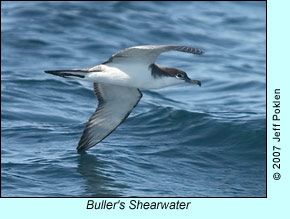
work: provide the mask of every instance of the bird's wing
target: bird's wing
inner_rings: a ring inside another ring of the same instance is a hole
[[[118,86],[99,83],[94,83],[94,90],[98,100],[99,104],[96,110],[87,123],[80,140],[77,149],[80,150],[85,150],[95,145],[101,141],[117,128],[127,117],[142,97],[142,93],[138,89],[134,88]]]
[[[120,51],[113,55],[105,62],[102,64],[107,64],[112,62],[114,63],[127,62],[125,63],[136,62],[140,62],[145,63],[150,65],[150,64],[154,63],[156,59],[161,53],[169,51],[176,51],[189,53],[201,55],[204,52],[200,49],[191,47],[184,46],[168,45],[144,45],[146,46],[141,46],[131,47]]]

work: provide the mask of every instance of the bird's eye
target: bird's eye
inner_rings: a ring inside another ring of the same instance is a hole
[[[179,78],[183,76],[181,74],[177,74],[177,75],[175,76]]]

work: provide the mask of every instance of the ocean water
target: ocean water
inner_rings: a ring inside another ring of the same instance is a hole
[[[266,2],[221,2],[1,2],[1,196],[6,197],[166,197],[266,197]],[[157,90],[143,91],[143,97],[126,121],[102,142],[84,153],[77,153],[76,147],[86,123],[98,104],[90,83],[56,77],[42,72],[48,69],[70,69],[94,66],[107,60],[113,53],[128,47],[147,44],[173,44],[197,47],[206,51],[202,56],[173,52],[163,53],[155,63],[181,69],[192,78],[202,81],[201,87],[184,84]]]

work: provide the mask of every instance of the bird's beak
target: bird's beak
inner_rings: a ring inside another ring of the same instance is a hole
[[[189,79],[185,80],[186,82],[199,85],[200,86],[201,86],[201,82],[198,80],[192,80],[188,78]]]

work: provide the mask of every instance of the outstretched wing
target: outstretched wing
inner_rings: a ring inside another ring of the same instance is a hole
[[[191,47],[184,46],[168,45],[143,45],[145,46],[140,46],[132,47],[122,50],[113,55],[105,62],[102,64],[107,64],[112,62],[114,63],[127,62],[125,63],[134,62],[140,62],[145,63],[150,65],[150,64],[154,63],[157,58],[161,53],[169,51],[176,51],[195,54],[201,55],[204,52],[200,49]]]
[[[95,112],[90,118],[84,130],[81,138],[78,145],[77,150],[85,150],[95,145],[101,141],[117,128],[128,116],[133,109],[137,104],[141,98],[143,94],[138,90],[140,89],[118,86],[99,83],[94,83],[94,90],[96,95],[99,103],[98,107]]]

